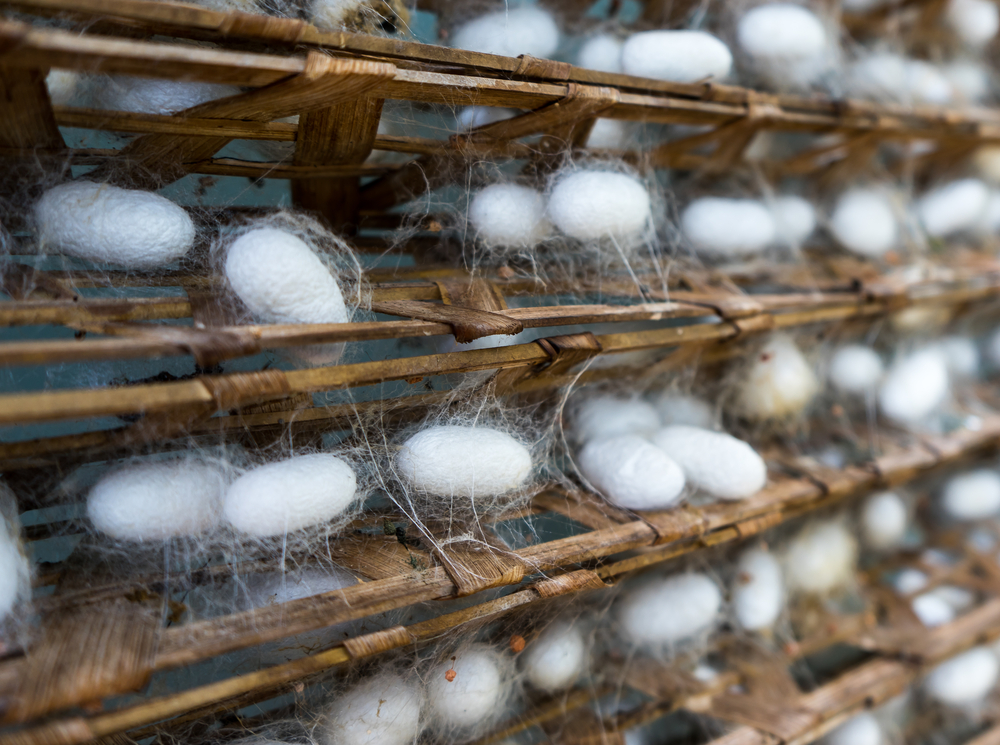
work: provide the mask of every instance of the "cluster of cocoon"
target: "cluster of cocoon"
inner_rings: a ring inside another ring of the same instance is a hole
[[[921,223],[929,235],[938,238],[945,238],[960,233],[974,231],[979,228],[990,198],[990,191],[984,182],[974,178],[967,178],[948,183],[924,195],[918,202],[916,207]]]
[[[785,557],[785,574],[790,588],[808,594],[825,594],[847,585],[852,581],[857,557],[857,543],[853,535],[842,522],[835,520],[813,523],[795,536],[789,544]]]
[[[488,186],[476,194],[469,205],[469,220],[476,231],[477,238],[488,247],[530,248],[547,239],[553,230],[547,218],[545,197],[538,191],[528,186],[511,183],[499,183]]]
[[[883,735],[881,726],[876,718],[871,714],[866,712],[855,716],[831,732],[823,741],[824,745],[883,745]]]
[[[996,655],[987,647],[975,647],[940,664],[927,677],[924,682],[924,689],[930,697],[945,705],[960,707],[973,705],[983,699],[995,686],[1000,668]]]
[[[500,654],[488,646],[480,644],[473,645],[457,654],[455,658],[439,664],[430,670],[426,683],[426,697],[431,726],[440,732],[471,731],[484,724],[493,721],[502,713],[511,693],[511,682]]]
[[[5,619],[22,603],[31,598],[31,565],[22,548],[19,532],[19,527],[16,521],[9,521],[4,518],[0,530],[0,622]]]
[[[861,510],[861,524],[864,541],[870,547],[877,550],[885,550],[898,546],[904,538],[908,523],[908,512],[905,502],[895,492],[884,492],[868,497]]]
[[[123,76],[109,78],[105,85],[95,86],[95,106],[99,108],[141,113],[168,115],[175,113],[209,101],[238,94],[241,90],[233,86],[212,83]]]
[[[728,75],[732,66],[732,56],[727,46],[716,37],[701,31],[679,30],[656,30],[637,33],[631,36],[624,42],[621,52],[621,70],[628,75],[682,83],[693,83],[714,78],[721,79]]]
[[[527,481],[532,469],[532,455],[522,443],[507,433],[486,426],[436,425],[424,428],[407,439],[400,447],[395,458],[396,472],[407,485],[419,493],[465,498],[472,500],[499,496],[520,487]]]
[[[586,668],[588,659],[587,642],[580,623],[559,620],[551,624],[535,639],[530,643],[520,656],[519,663],[527,681],[533,688],[548,694],[553,694],[572,687]]]
[[[455,29],[449,40],[451,47],[477,52],[514,57],[524,54],[539,58],[549,58],[555,53],[560,41],[560,33],[557,25],[550,13],[536,6],[521,6],[487,14],[471,20]]]
[[[852,343],[839,348],[832,356],[828,371],[828,378],[835,389],[845,394],[862,395],[874,391],[884,373],[884,365],[879,355],[870,347]]]
[[[769,84],[781,88],[804,88],[818,81],[829,66],[831,51],[823,23],[812,11],[800,5],[780,2],[760,5],[750,10],[740,18],[737,28],[737,43],[751,70]]]
[[[99,480],[89,492],[87,500],[87,515],[96,529],[116,539],[135,541],[163,541],[171,538],[195,536],[216,529],[222,517],[223,500],[227,479],[224,469],[217,465],[190,459],[128,465],[112,471]]]
[[[988,469],[978,469],[953,476],[945,483],[941,496],[941,508],[951,519],[964,521],[978,520],[990,517],[1000,512],[1000,476],[996,471]]]
[[[756,547],[743,553],[737,562],[731,597],[736,618],[741,627],[750,631],[762,631],[772,627],[780,615],[784,606],[785,596],[785,586],[781,563],[769,552]]]
[[[557,175],[550,192],[547,210],[549,220],[564,234],[579,241],[589,242],[608,239],[626,246],[643,237],[651,224],[652,217],[650,196],[645,185],[633,176],[602,169],[583,169]]]
[[[351,466],[340,458],[326,453],[314,453],[263,465],[248,472],[234,481],[226,491],[223,508],[224,516],[231,526],[242,533],[260,537],[272,537],[325,523],[343,514],[354,500],[357,489],[357,477]]]
[[[897,246],[899,228],[893,204],[884,190],[875,188],[853,188],[839,196],[829,220],[830,230],[837,242],[846,249],[865,258],[879,258]]]
[[[691,639],[711,629],[719,620],[722,604],[722,595],[717,585],[706,574],[690,573],[670,577],[648,580],[624,595],[618,603],[618,618],[626,640],[634,645],[654,649],[668,648]]]
[[[927,347],[903,356],[892,365],[883,379],[878,392],[878,400],[881,411],[888,418],[905,425],[914,425],[926,419],[946,400],[950,390],[947,365],[939,348]]]
[[[336,698],[324,713],[316,733],[320,745],[408,745],[416,740],[422,729],[421,711],[424,704],[423,692],[417,682],[392,673],[382,673],[360,683]]]
[[[801,414],[813,399],[820,387],[812,367],[791,338],[783,334],[774,334],[758,353],[744,375],[737,393],[736,406],[740,414],[749,419],[759,421],[792,417]]]
[[[35,205],[34,212],[38,241],[42,250],[51,250],[91,261],[114,264],[133,269],[149,269],[173,262],[185,255],[195,242],[195,227],[187,212],[169,200],[151,192],[124,189],[110,185],[84,181],[74,181],[47,190]]]

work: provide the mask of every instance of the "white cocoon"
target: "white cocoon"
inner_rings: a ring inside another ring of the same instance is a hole
[[[451,497],[480,498],[497,496],[517,488],[524,484],[531,472],[532,458],[527,448],[509,434],[482,426],[438,425],[428,427],[411,436],[400,448],[395,459],[396,469],[400,477],[418,492]]]
[[[356,476],[350,464],[325,452],[294,457],[261,466],[246,473],[231,484],[225,495],[224,518],[238,531],[260,537],[276,536],[327,522],[342,514],[354,500],[357,488]]]
[[[865,712],[855,716],[827,735],[824,741],[824,745],[883,745],[883,740],[881,727],[878,721],[872,714]]]
[[[736,575],[732,590],[732,601],[737,620],[744,629],[755,631],[770,628],[775,623],[782,611],[785,597],[783,576],[780,563],[771,553],[757,548],[745,551],[737,562]]]
[[[100,531],[115,538],[135,541],[168,539],[173,537],[192,536],[211,530],[219,524],[226,481],[224,471],[217,466],[197,461],[181,459],[126,466],[113,471],[100,479],[90,491],[87,501],[87,514],[94,526]]]
[[[425,684],[425,689],[433,727],[438,730],[467,730],[494,719],[500,714],[508,696],[509,683],[505,679],[499,654],[485,645],[474,645],[457,654],[455,659],[440,664],[431,670]]]
[[[212,83],[147,78],[128,76],[114,76],[101,85],[95,87],[95,107],[122,111],[168,115],[173,114],[197,105],[213,100],[239,94],[241,90],[234,86]]]
[[[654,406],[642,399],[598,395],[583,400],[576,407],[572,418],[574,439],[582,444],[592,440],[613,437],[625,434],[651,435],[660,428],[660,415]]]
[[[556,621],[543,631],[535,640],[530,643],[520,656],[520,664],[528,683],[534,688],[549,694],[553,694],[571,687],[584,670],[587,657],[586,641],[579,625],[563,621]]]
[[[20,602],[30,599],[31,595],[31,566],[27,557],[21,550],[17,535],[6,525],[1,525],[0,530],[0,620],[6,618]]]
[[[989,191],[986,185],[978,179],[968,178],[951,182],[932,191],[922,197],[917,204],[917,211],[925,230],[933,237],[943,238],[965,231],[971,231],[977,228],[988,203]]]
[[[722,601],[722,596],[716,584],[706,574],[690,573],[650,581],[638,586],[623,596],[618,605],[618,617],[626,637],[633,644],[649,647],[663,647],[683,642],[711,628],[719,618]]]
[[[941,69],[950,83],[955,95],[959,102],[970,104],[978,103],[989,97],[992,87],[992,83],[989,70],[982,64],[966,60],[959,60],[947,64]]]
[[[770,211],[757,200],[704,197],[695,200],[687,206],[681,216],[681,225],[683,233],[696,250],[715,258],[737,258],[760,252],[774,241],[776,233],[775,224]]]
[[[107,184],[99,184],[87,181],[74,181],[50,189],[44,193],[34,208],[38,240],[42,251],[53,249],[61,253],[96,262],[105,262],[135,269],[147,269],[164,265],[183,257],[194,243],[195,227],[187,212],[169,200],[151,192],[123,189]]]
[[[693,83],[712,78],[719,79],[728,75],[732,66],[732,56],[727,46],[715,36],[701,31],[679,30],[658,30],[636,33],[627,39],[622,49],[622,71],[628,75],[682,83]]]
[[[1000,475],[995,471],[988,469],[978,469],[953,476],[947,481],[942,492],[941,505],[947,515],[956,520],[980,520],[994,515],[1000,512]]]
[[[466,23],[455,30],[449,41],[451,47],[483,53],[514,57],[525,54],[540,58],[550,58],[557,49],[560,39],[559,30],[552,16],[541,8],[533,6],[523,6],[487,14]]]
[[[940,351],[934,348],[924,348],[904,357],[894,363],[884,378],[878,393],[879,405],[883,414],[891,419],[904,424],[914,424],[924,419],[943,403],[949,392],[949,383],[947,367]]]
[[[581,170],[561,176],[556,180],[549,197],[548,216],[559,230],[570,237],[583,241],[609,239],[627,244],[641,237],[651,220],[651,207],[650,196],[642,182],[629,175],[601,170]]]
[[[926,574],[919,570],[911,568],[903,568],[896,576],[893,582],[893,586],[897,593],[901,595],[909,595],[919,591],[927,585],[928,579]]]
[[[974,340],[968,337],[954,336],[949,336],[939,340],[938,345],[945,360],[949,373],[958,378],[973,378],[977,376],[980,364],[979,350]]]
[[[247,577],[245,586],[247,603],[251,608],[256,608],[282,604],[286,602],[346,588],[358,583],[356,578],[348,572],[335,568],[308,567],[285,572],[272,572],[264,574],[254,574]]]
[[[908,518],[906,505],[898,495],[892,492],[882,492],[871,497],[865,502],[861,512],[861,522],[863,535],[866,545],[878,550],[888,549],[898,545],[902,540],[906,531]]]
[[[851,532],[840,521],[827,521],[813,524],[802,531],[790,542],[785,558],[786,576],[789,586],[793,589],[812,594],[824,594],[846,585],[852,580],[857,554],[857,544]]]
[[[828,47],[825,30],[819,18],[807,8],[789,3],[770,3],[753,8],[740,19],[737,29],[737,40],[740,48],[749,59],[755,71],[775,86],[806,86],[813,82],[822,74],[827,63]]]
[[[836,351],[831,359],[828,374],[831,383],[839,392],[861,395],[873,390],[884,373],[884,367],[881,359],[877,353],[869,347],[861,345],[845,345]]]
[[[225,275],[232,289],[255,316],[264,322],[284,324],[301,323],[343,323],[349,321],[349,314],[337,281],[327,266],[306,243],[293,234],[274,228],[260,228],[239,236],[228,249],[225,262]]]
[[[586,40],[578,52],[576,64],[582,68],[611,73],[622,73],[622,54],[623,42],[617,37],[611,34],[599,34]]]
[[[838,199],[830,219],[830,229],[837,242],[849,251],[868,258],[878,258],[897,246],[898,234],[898,224],[891,202],[881,190],[875,189],[858,188],[846,191]]]
[[[911,607],[914,613],[924,626],[931,628],[951,622],[955,617],[955,613],[951,606],[942,598],[938,596],[932,591],[915,597],[911,602]]]
[[[541,193],[527,186],[510,183],[490,185],[478,192],[469,205],[469,219],[476,231],[478,239],[488,246],[497,246],[517,248],[530,248],[545,240],[551,232],[552,228],[546,217],[545,199]]]
[[[512,118],[520,113],[518,110],[509,108],[481,106],[469,106],[461,109],[456,116],[458,130],[464,132],[472,129]]]
[[[714,429],[716,418],[713,408],[704,400],[693,396],[688,396],[669,393],[665,393],[656,401],[656,407],[663,425],[687,425],[704,429]]]
[[[319,745],[410,745],[415,742],[422,729],[420,716],[423,703],[422,691],[416,683],[391,673],[383,673],[366,680],[336,697],[324,713],[317,731]]]
[[[988,0],[949,0],[945,9],[945,19],[949,26],[962,41],[974,47],[985,46],[995,37],[1000,26],[1000,10],[995,3]]]
[[[979,646],[953,657],[937,666],[927,677],[924,682],[924,689],[933,698],[946,705],[955,706],[966,706],[976,703],[988,694],[995,685],[1000,667],[996,656],[988,647]]]
[[[79,80],[79,75],[71,70],[51,69],[46,77],[46,84],[51,104],[56,105],[67,105],[74,97]]]
[[[733,500],[747,498],[764,487],[767,477],[766,464],[750,445],[726,433],[682,425],[673,425],[660,430],[653,436],[653,443],[664,451],[683,471],[687,481],[698,488],[716,497]]]
[[[626,149],[628,145],[631,131],[631,123],[614,119],[598,119],[594,122],[586,143],[587,147],[598,149]]]
[[[747,372],[738,396],[738,408],[746,417],[757,420],[772,419],[798,415],[806,408],[819,389],[819,384],[811,367],[791,338],[785,335],[779,334],[772,336],[759,353]]]
[[[903,57],[892,53],[878,52],[861,58],[852,64],[847,77],[847,86],[852,96],[909,103],[944,104],[949,102],[954,92],[951,84],[943,72],[928,63]]]
[[[685,484],[685,477],[681,467],[662,450],[638,435],[626,434],[614,437],[590,440],[580,451],[577,459],[583,475],[613,504],[630,510],[661,510],[671,506],[679,499]]]
[[[797,246],[801,244],[812,235],[816,225],[816,219],[815,210],[812,204],[804,198],[792,195],[777,196],[770,205],[770,209],[775,228],[777,238],[790,245]]]

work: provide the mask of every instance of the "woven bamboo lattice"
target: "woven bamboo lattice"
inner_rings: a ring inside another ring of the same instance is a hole
[[[174,271],[135,273],[37,269],[25,261],[4,264],[0,327],[56,325],[77,331],[77,339],[9,339],[0,344],[0,367],[189,356],[202,372],[221,362],[300,345],[449,336],[460,342],[540,327],[549,335],[532,343],[302,369],[221,373],[114,387],[0,393],[0,427],[131,417],[130,424],[0,442],[0,469],[13,481],[146,449],[166,451],[204,440],[249,441],[290,433],[303,437],[351,428],[370,409],[386,422],[407,421],[449,397],[441,391],[329,406],[316,405],[311,394],[490,370],[481,388],[499,396],[548,395],[567,385],[659,375],[697,363],[707,368],[745,354],[748,342],[777,329],[817,330],[877,322],[907,308],[946,308],[955,315],[991,308],[1000,296],[1000,261],[958,246],[922,279],[904,279],[859,262],[818,258],[806,269],[788,264],[731,273],[680,269],[669,279],[541,281],[497,269],[473,273],[425,260],[443,227],[434,215],[422,215],[406,243],[392,245],[391,232],[404,222],[396,208],[420,194],[464,179],[477,160],[522,160],[541,170],[555,168],[568,149],[580,154],[596,117],[669,124],[709,125],[713,129],[642,152],[613,153],[640,170],[671,168],[711,176],[741,169],[745,150],[760,131],[815,134],[817,145],[785,160],[755,164],[767,177],[802,176],[833,184],[863,171],[883,143],[931,141],[938,147],[906,164],[920,173],[946,168],[984,144],[1000,143],[1000,111],[908,107],[770,94],[719,84],[684,85],[593,71],[530,57],[514,59],[357,34],[321,31],[301,21],[142,0],[28,0],[6,3],[0,33],[0,156],[9,190],[78,165],[121,187],[156,189],[190,174],[291,180],[295,206],[318,213],[359,251],[392,249],[418,258],[414,267],[367,270],[373,320],[327,325],[236,325],[215,313],[219,282],[203,259]],[[768,449],[769,485],[748,500],[637,515],[611,507],[597,495],[548,487],[535,497],[521,518],[555,513],[580,526],[577,534],[515,550],[449,553],[365,530],[403,515],[364,515],[330,547],[338,562],[367,581],[336,592],[180,625],[163,625],[163,597],[228,569],[214,566],[168,582],[161,576],[83,583],[71,564],[50,566],[37,577],[39,628],[31,647],[0,660],[1,743],[79,743],[164,735],[305,685],[352,662],[435,639],[446,630],[607,588],[626,575],[679,557],[736,543],[803,516],[997,451],[1000,415],[988,414],[947,434],[918,436],[882,427],[870,457],[835,472],[785,446]],[[920,626],[904,601],[875,591],[874,568],[861,578],[868,607],[857,615],[826,618],[820,630],[780,654],[757,660],[735,639],[719,640],[730,667],[708,685],[661,664],[639,664],[622,673],[625,686],[646,696],[647,703],[603,721],[584,707],[603,692],[580,689],[555,702],[540,702],[481,741],[493,743],[534,726],[561,743],[623,742],[623,731],[675,711],[688,711],[721,724],[714,745],[812,743],[854,714],[899,694],[940,660],[1000,635],[1000,576],[995,565],[965,548],[962,561],[932,580],[975,586],[981,601],[959,619],[930,631]],[[472,603],[429,619],[372,632],[296,660],[161,695],[124,700],[157,674],[390,610],[471,595]],[[43,82],[49,68],[234,84],[249,90],[168,116],[51,105]],[[387,101],[517,108],[527,113],[445,139],[378,134],[382,106]],[[869,656],[814,690],[802,693],[787,671],[795,660],[838,642],[853,645]],[[287,163],[215,157],[233,139],[295,143]],[[59,127],[137,134],[121,149],[68,149]],[[593,359],[642,350],[659,352],[651,368],[585,367]],[[508,307],[507,299],[599,294],[602,302]],[[648,330],[559,333],[560,326],[661,322]],[[11,256],[29,258],[35,247],[11,224]],[[390,164],[367,161],[373,149],[407,156]],[[44,540],[58,524],[28,528],[28,540]],[[245,212],[234,208],[204,217],[223,223]],[[1000,742],[996,728],[977,735],[974,745]],[[114,299],[85,294],[91,288],[114,288]],[[502,545],[490,526],[480,526],[487,543]],[[818,139],[830,132],[844,136],[833,146]],[[22,510],[37,506],[20,493]]]

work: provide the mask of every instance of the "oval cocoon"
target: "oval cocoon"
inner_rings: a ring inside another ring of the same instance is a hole
[[[90,491],[87,501],[87,514],[94,526],[100,531],[115,538],[135,541],[156,540],[195,535],[211,530],[219,524],[226,479],[223,470],[211,464],[188,460],[167,461],[126,466],[105,475]]]
[[[595,439],[607,438],[627,434],[651,435],[660,428],[660,416],[651,404],[641,399],[610,396],[593,396],[582,401],[576,406],[572,416],[573,432],[576,440],[582,444]]]
[[[696,200],[687,206],[681,216],[681,225],[685,236],[698,251],[717,258],[735,258],[760,252],[775,240],[776,231],[771,212],[756,200],[705,197]]]
[[[712,78],[723,78],[730,72],[732,65],[732,56],[727,46],[715,36],[701,31],[679,30],[657,30],[637,33],[628,38],[621,49],[622,70],[625,74],[681,83],[693,83]]]
[[[940,352],[932,347],[915,352],[903,358],[893,365],[884,379],[878,393],[879,404],[882,411],[889,418],[904,424],[916,424],[928,416],[947,398],[949,391],[949,383],[947,367]]]
[[[469,219],[476,230],[477,236],[485,245],[521,248],[530,248],[545,240],[551,232],[551,226],[546,217],[544,195],[529,187],[517,184],[493,184],[478,192],[469,205]]]
[[[834,521],[814,524],[800,532],[790,543],[786,556],[786,576],[790,587],[804,592],[818,594],[826,593],[845,585],[851,581],[857,556],[857,545],[855,539],[842,523]]]
[[[816,220],[815,210],[810,202],[803,198],[792,195],[783,195],[775,198],[770,206],[777,236],[781,240],[793,246],[798,246],[812,234],[815,228]]]
[[[474,645],[457,654],[455,659],[440,664],[430,671],[425,690],[434,728],[440,730],[458,729],[467,730],[494,719],[501,713],[509,695],[509,683],[505,678],[500,656],[486,645]]]
[[[136,269],[154,268],[175,261],[185,255],[194,243],[195,227],[187,212],[169,200],[151,192],[123,189],[107,184],[99,184],[87,181],[75,181],[48,189],[36,204],[34,210],[40,247],[91,261],[109,263]]]
[[[865,503],[862,509],[861,520],[865,542],[874,549],[883,550],[897,546],[903,539],[906,531],[908,519],[906,505],[896,493],[884,492],[870,497]]]
[[[846,345],[835,352],[831,360],[828,374],[830,381],[837,390],[847,394],[861,395],[874,390],[883,374],[884,368],[881,358],[872,348],[861,345]]]
[[[344,323],[350,319],[338,282],[327,266],[305,242],[290,233],[274,228],[261,228],[243,234],[234,241],[227,252],[225,263],[226,278],[233,290],[256,317],[267,323]]]
[[[883,741],[881,727],[874,716],[866,712],[853,717],[829,734],[823,741],[825,745],[882,745]]]
[[[790,337],[779,334],[771,337],[755,358],[738,393],[737,405],[742,415],[755,420],[774,419],[798,415],[807,407],[819,389],[819,384],[811,367]]]
[[[578,462],[583,475],[612,503],[623,508],[635,510],[652,510],[665,509],[673,504],[680,498],[685,482],[684,472],[665,452],[638,435],[628,434],[605,439],[591,440],[579,453]]]
[[[520,664],[528,683],[534,688],[549,694],[556,693],[572,686],[584,670],[587,658],[586,641],[579,625],[561,621],[557,621],[544,630],[536,639],[529,644],[520,657]]]
[[[561,232],[570,237],[583,241],[607,239],[622,242],[630,242],[641,237],[651,222],[651,203],[646,187],[636,178],[624,174],[600,170],[581,170],[561,176],[556,180],[549,197],[548,208],[549,218]]]
[[[927,233],[933,237],[946,237],[965,231],[971,231],[978,227],[981,217],[986,209],[990,194],[986,185],[978,179],[970,178],[952,182],[930,192],[922,197],[917,205],[917,212]]]
[[[400,477],[418,492],[447,496],[468,498],[497,496],[522,486],[530,475],[532,464],[531,454],[526,447],[508,434],[487,427],[451,425],[438,425],[425,428],[412,436],[401,446],[394,461]]]
[[[326,710],[317,731],[319,742],[323,745],[409,745],[416,740],[422,729],[420,718],[423,696],[421,690],[417,684],[390,673],[383,673],[362,682],[336,697]]]
[[[997,514],[1000,510],[1000,476],[995,471],[987,469],[979,469],[951,477],[945,484],[941,499],[942,507],[948,516],[956,520],[980,520]]]
[[[758,6],[747,12],[740,20],[737,27],[737,41],[742,51],[749,59],[754,70],[766,78],[774,85],[805,86],[816,80],[824,70],[827,51],[826,32],[819,18],[804,6],[787,3],[771,3]]]
[[[622,597],[618,609],[618,617],[627,639],[637,645],[649,647],[663,647],[683,642],[711,628],[719,618],[722,601],[722,596],[716,584],[706,574],[692,573],[646,582]]]
[[[949,0],[946,6],[944,15],[947,23],[959,38],[966,43],[974,47],[980,47],[986,45],[995,37],[1000,26],[1000,10],[995,3],[984,0]]]
[[[276,536],[327,522],[343,513],[355,498],[357,486],[356,476],[350,465],[341,459],[326,453],[314,453],[264,465],[249,471],[231,484],[225,495],[224,514],[227,521],[238,531],[260,537]]]
[[[951,622],[955,617],[955,613],[951,606],[942,598],[932,591],[915,597],[911,602],[911,607],[914,613],[924,626],[931,628]]]
[[[674,425],[662,429],[653,436],[653,443],[664,451],[682,470],[688,482],[716,497],[733,500],[748,497],[760,490],[766,484],[767,470],[763,460],[750,445],[726,433],[682,425]]]
[[[576,64],[582,68],[611,73],[622,73],[622,55],[623,41],[611,34],[599,34],[586,40],[578,52]]]
[[[780,562],[769,552],[759,549],[752,549],[743,553],[738,562],[732,592],[733,605],[738,622],[744,629],[755,631],[770,628],[776,622],[784,606],[784,582]]]
[[[897,245],[898,229],[896,216],[889,200],[881,190],[860,188],[847,191],[839,197],[830,220],[830,229],[838,243],[851,252],[869,258],[879,258]]]
[[[924,680],[924,689],[931,697],[944,704],[954,706],[964,706],[976,703],[989,693],[996,683],[998,672],[998,662],[994,653],[986,647],[979,646],[949,659],[938,666]]]
[[[549,58],[558,48],[560,37],[558,27],[550,14],[538,7],[524,6],[487,14],[472,20],[457,28],[451,36],[449,43],[452,47],[476,52],[514,57],[524,54],[540,58]]]

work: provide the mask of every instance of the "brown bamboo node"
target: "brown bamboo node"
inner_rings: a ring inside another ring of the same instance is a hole
[[[257,39],[289,44],[297,44],[301,42],[310,25],[301,19],[279,18],[257,13],[249,13],[238,11],[230,11],[224,18],[217,28],[219,34],[224,37],[231,37],[247,39]]]
[[[395,626],[387,629],[367,634],[363,636],[344,640],[343,645],[349,656],[354,660],[370,656],[411,644],[415,640],[405,626]]]
[[[548,599],[571,593],[589,590],[595,590],[605,589],[607,586],[598,574],[590,570],[582,569],[535,582],[530,587],[536,591],[541,598]]]
[[[372,301],[371,308],[374,312],[439,323],[447,323],[450,327],[457,343],[467,343],[483,337],[495,335],[513,335],[522,332],[525,326],[519,321],[500,314],[452,304],[446,305],[414,300]]]

